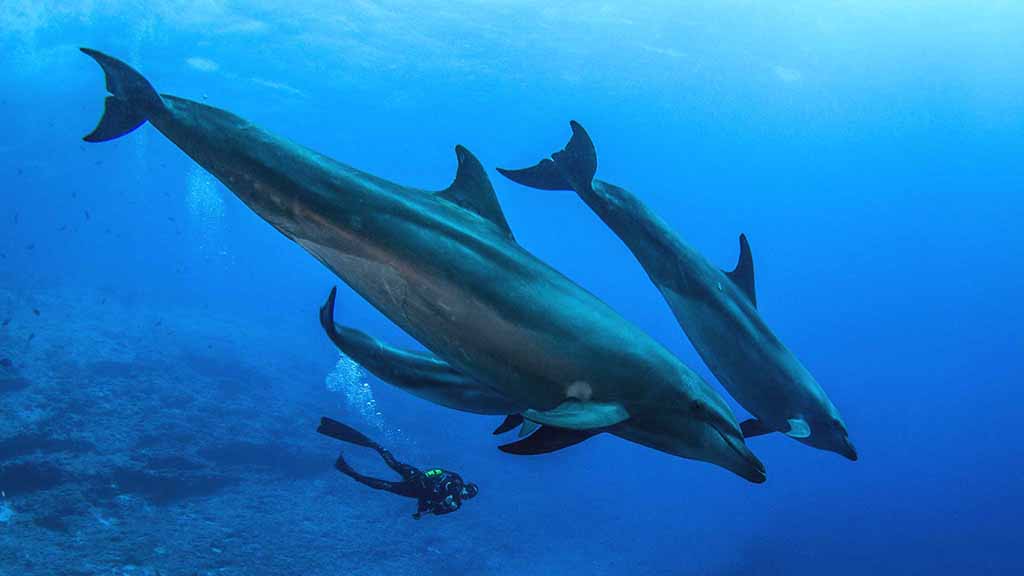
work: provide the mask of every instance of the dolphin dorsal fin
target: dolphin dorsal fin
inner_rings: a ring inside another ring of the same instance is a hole
[[[458,164],[456,176],[452,184],[446,189],[439,192],[438,196],[480,216],[494,224],[506,234],[510,240],[515,240],[501,208],[494,190],[481,163],[468,149],[460,145],[455,148]]]
[[[757,304],[756,299],[754,275],[754,268],[751,251],[745,234],[741,234],[739,238],[740,246],[740,252],[738,261],[736,267],[730,272],[724,272],[730,279],[749,299],[752,305],[756,308]]]

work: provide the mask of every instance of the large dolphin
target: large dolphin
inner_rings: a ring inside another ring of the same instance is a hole
[[[815,379],[763,321],[756,308],[752,255],[745,235],[740,236],[740,257],[734,271],[722,272],[680,238],[664,222],[629,191],[595,178],[598,158],[592,141],[581,125],[571,121],[572,136],[566,148],[532,167],[519,170],[497,169],[506,177],[525,186],[551,190],[573,190],[628,247],[662,294],[699,354],[724,387],[757,418],[742,423],[746,437],[778,431],[816,448],[833,451],[855,461],[858,456],[839,413]]]
[[[513,238],[482,165],[467,149],[457,146],[458,170],[452,186],[438,193],[406,187],[360,171],[274,135],[231,113],[178,97],[158,94],[144,77],[119,60],[93,50],[82,49],[103,68],[109,93],[104,114],[96,128],[84,138],[91,142],[111,140],[132,131],[147,121],[219,180],[263,219],[308,251],[391,320],[459,372],[491,386],[504,397],[533,411],[531,418],[540,423],[572,430],[602,429],[640,415],[674,431],[674,454],[718,464],[754,482],[764,481],[764,467],[744,444],[739,427],[725,401],[705,382],[659,344],[604,303],[519,246]]]

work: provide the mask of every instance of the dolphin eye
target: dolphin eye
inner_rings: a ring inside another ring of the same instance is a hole
[[[699,415],[704,414],[706,410],[704,406],[700,401],[695,400],[690,403],[690,410],[692,414]]]

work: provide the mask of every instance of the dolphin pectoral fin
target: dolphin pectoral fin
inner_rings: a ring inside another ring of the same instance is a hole
[[[752,305],[756,308],[756,298],[754,276],[754,268],[750,246],[745,234],[741,234],[739,238],[740,246],[740,253],[736,267],[731,272],[724,272],[730,279],[749,299]]]
[[[520,414],[509,414],[504,420],[492,433],[494,435],[499,435],[510,431],[524,422],[524,417]]]
[[[568,399],[552,410],[541,412],[532,409],[524,412],[525,418],[544,425],[577,430],[604,428],[623,422],[629,418],[629,414],[621,404],[613,402],[605,403]]]
[[[498,172],[512,181],[527,187],[545,190],[572,190],[572,186],[567,182],[551,159],[544,159],[534,166],[516,170],[497,168]]]
[[[521,438],[528,436],[540,428],[541,426],[540,424],[531,420],[526,420],[524,419],[521,427],[518,433],[518,437]]]
[[[791,429],[784,433],[792,438],[799,439],[807,438],[811,435],[810,426],[805,420],[798,418],[788,419],[787,421]]]
[[[446,189],[438,193],[438,196],[486,219],[502,230],[510,239],[514,240],[512,232],[501,208],[494,190],[486,173],[480,162],[468,149],[460,145],[455,148],[458,163],[457,174],[452,184]]]
[[[774,431],[765,426],[763,422],[757,419],[751,418],[739,424],[744,438],[749,438],[764,435]]]
[[[602,432],[602,430],[573,430],[547,426],[543,426],[532,435],[515,442],[499,446],[499,450],[513,455],[536,455],[554,452],[579,443]]]

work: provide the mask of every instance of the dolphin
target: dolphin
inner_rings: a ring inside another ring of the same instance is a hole
[[[583,430],[566,429],[537,423],[535,411],[528,409],[520,413],[514,410],[512,401],[497,394],[488,386],[460,373],[445,362],[428,352],[411,351],[393,347],[358,330],[335,323],[333,319],[337,289],[332,289],[320,312],[320,322],[327,335],[340,350],[383,381],[416,396],[449,408],[477,414],[508,414],[493,434],[498,435],[520,426],[519,440],[498,447],[504,452],[517,455],[533,455],[549,453],[577,444],[597,434],[608,433],[668,453],[677,454],[679,443],[676,437],[679,423],[685,423],[688,414],[668,410],[660,413],[641,414],[609,427]],[[683,406],[681,399],[670,406]]]
[[[805,444],[856,460],[858,456],[840,414],[817,381],[763,321],[756,307],[753,261],[746,235],[740,235],[740,256],[734,271],[722,272],[676,235],[667,224],[627,190],[595,178],[598,160],[592,140],[580,124],[572,121],[572,136],[566,148],[532,167],[518,170],[497,169],[507,178],[530,187],[551,190],[573,190],[629,248],[664,297],[681,327],[712,372],[737,401],[756,417],[741,424],[746,437],[779,431]]]
[[[398,326],[457,371],[490,386],[506,398],[531,410],[531,420],[569,430],[603,429],[642,414],[656,425],[673,429],[674,454],[718,464],[751,481],[764,482],[764,467],[744,443],[740,428],[724,399],[707,383],[649,336],[587,291],[522,248],[515,240],[482,165],[465,147],[456,147],[458,170],[451,186],[437,193],[404,186],[358,170],[272,134],[231,113],[179,97],[159,94],[143,76],[120,60],[90,49],[81,49],[104,69],[108,93],[103,117],[85,141],[100,142],[115,139],[149,122],[273,227],[310,253]],[[657,413],[674,415],[672,423],[653,417]]]

